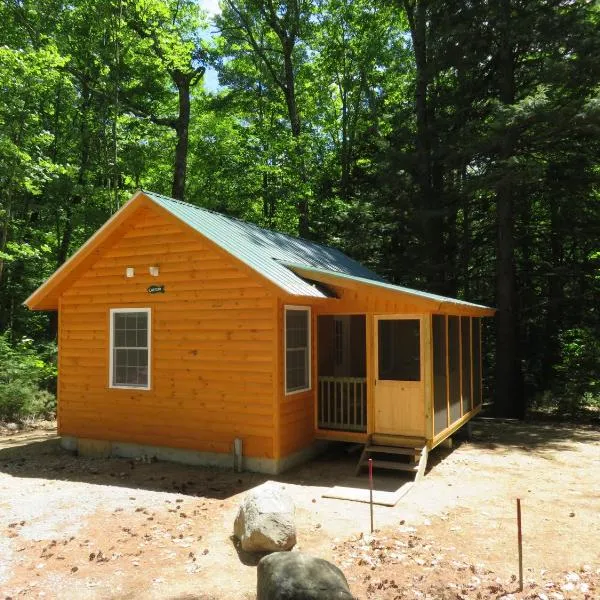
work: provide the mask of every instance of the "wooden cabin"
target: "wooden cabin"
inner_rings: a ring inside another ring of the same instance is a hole
[[[58,311],[58,429],[64,447],[87,453],[124,456],[148,456],[197,464],[230,466],[234,457],[250,470],[277,473],[312,456],[323,439],[364,443],[368,454],[384,446],[402,454],[407,447],[424,454],[477,414],[481,406],[481,318],[495,313],[488,307],[395,286],[333,248],[266,230],[198,207],[140,190],[24,303],[32,310]]]

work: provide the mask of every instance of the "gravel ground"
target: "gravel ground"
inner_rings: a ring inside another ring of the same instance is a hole
[[[343,569],[357,598],[389,600],[403,598],[538,598],[542,600],[569,598],[599,598],[600,556],[600,489],[599,482],[600,432],[592,427],[549,424],[510,424],[478,422],[474,427],[474,439],[449,450],[434,449],[425,479],[393,508],[375,507],[376,533],[370,535],[368,505],[320,497],[330,485],[351,485],[357,456],[341,448],[278,478],[297,503],[298,549],[333,561]],[[231,538],[234,517],[244,492],[265,481],[265,476],[163,463],[150,463],[121,459],[83,459],[61,451],[51,423],[42,428],[19,432],[0,430],[0,598],[119,599],[123,598],[214,599],[248,600],[255,597],[257,557],[240,552]],[[515,497],[523,498],[525,591],[517,592]],[[380,475],[376,484],[389,486],[396,475]]]

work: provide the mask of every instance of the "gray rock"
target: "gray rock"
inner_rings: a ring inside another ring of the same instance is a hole
[[[257,575],[257,600],[353,600],[347,581],[341,570],[326,560],[309,556],[298,552],[278,552],[262,558],[258,564]]]
[[[296,530],[294,518],[295,507],[291,497],[278,485],[268,482],[247,493],[240,506],[234,525],[234,536],[240,540],[242,549],[249,552],[258,552],[288,550],[296,544]]]
[[[15,432],[19,430],[19,428],[17,424],[12,422],[6,425],[6,428],[11,432]]]

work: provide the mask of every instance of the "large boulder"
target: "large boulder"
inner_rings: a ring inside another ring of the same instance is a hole
[[[291,497],[278,485],[267,482],[246,494],[240,506],[234,525],[234,536],[240,540],[242,550],[250,552],[264,552],[290,550],[296,543],[296,530],[294,518],[295,507]]]
[[[277,552],[262,558],[258,564],[257,575],[257,600],[352,600],[353,597],[349,589],[347,581],[340,569],[326,560],[309,556],[298,552]]]

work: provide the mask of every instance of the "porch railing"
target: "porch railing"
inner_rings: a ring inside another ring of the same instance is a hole
[[[335,377],[321,376],[317,379],[319,383],[318,394],[318,422],[319,428],[358,432],[366,432],[367,424],[366,378],[346,377]]]

